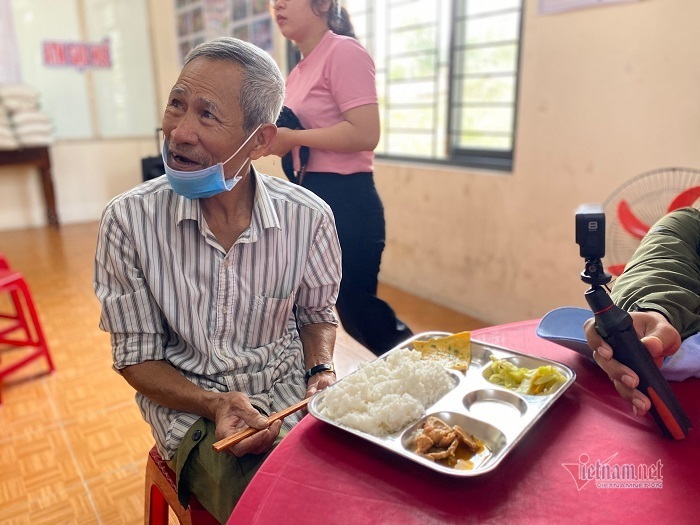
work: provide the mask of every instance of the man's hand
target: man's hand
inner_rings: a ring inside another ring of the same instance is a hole
[[[228,452],[240,457],[246,454],[260,454],[269,450],[279,434],[282,424],[282,419],[269,425],[267,418],[251,405],[248,397],[240,392],[228,392],[219,394],[218,404],[215,413],[216,439],[220,440],[248,427],[260,429],[257,433],[228,449]]]
[[[317,391],[322,390],[333,384],[336,380],[335,372],[326,371],[316,374],[311,377],[307,386],[306,397],[308,398],[314,395]]]
[[[305,363],[305,367],[309,369],[320,363],[333,363],[333,349],[335,344],[336,330],[336,326],[330,323],[314,323],[301,326],[300,335],[304,351]],[[334,383],[336,379],[335,372],[325,371],[312,375],[307,384],[306,391],[306,398],[310,397],[320,390],[322,390]]]
[[[651,403],[647,396],[637,389],[639,379],[636,373],[613,358],[613,350],[596,331],[594,325],[594,319],[590,319],[584,326],[588,344],[594,351],[593,355],[596,362],[605,372],[609,377],[622,398],[632,403],[634,413],[642,417],[651,407]],[[680,334],[661,313],[653,311],[631,313],[635,330],[657,365],[661,366],[665,357],[672,355],[678,350],[681,342]]]

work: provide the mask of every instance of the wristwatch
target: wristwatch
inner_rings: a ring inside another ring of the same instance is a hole
[[[306,371],[304,378],[307,384],[311,377],[317,374],[322,372],[329,371],[335,373],[333,365],[328,363],[324,363],[317,365]]]

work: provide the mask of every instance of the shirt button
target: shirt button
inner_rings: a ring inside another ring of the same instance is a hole
[[[225,314],[228,312],[228,308],[227,306],[223,306],[221,309],[222,313]]]
[[[193,434],[192,438],[194,442],[195,441],[198,441],[201,437],[202,433],[201,430],[196,430]]]

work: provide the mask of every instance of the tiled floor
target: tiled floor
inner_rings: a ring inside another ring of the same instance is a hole
[[[22,271],[31,288],[56,367],[56,373],[45,375],[46,363],[41,359],[3,381],[0,411],[0,524],[143,524],[145,460],[153,439],[135,404],[132,388],[112,370],[109,337],[98,329],[99,305],[92,291],[92,269],[97,223],[64,226],[59,230],[40,228],[0,233],[0,253],[4,253],[14,267]],[[431,330],[457,331],[475,329],[484,323],[383,285],[380,291],[415,332]],[[347,370],[356,360],[353,356],[355,343],[342,330],[338,336],[336,364]],[[0,365],[5,366],[21,355],[21,351],[0,352]],[[6,308],[7,300],[0,297],[0,308]]]

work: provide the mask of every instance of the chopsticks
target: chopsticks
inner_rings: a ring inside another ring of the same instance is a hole
[[[213,449],[218,452],[221,452],[237,444],[243,440],[255,434],[261,430],[253,428],[247,428],[217,442],[212,445]],[[306,398],[301,401],[279,412],[273,414],[267,419],[270,424],[280,419],[283,419],[293,413],[301,409],[307,405],[309,398]]]

